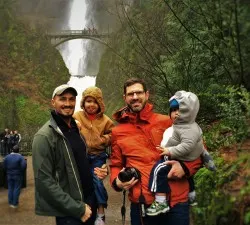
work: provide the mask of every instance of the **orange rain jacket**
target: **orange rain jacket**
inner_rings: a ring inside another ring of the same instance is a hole
[[[123,167],[135,167],[141,172],[141,180],[132,187],[129,191],[129,198],[131,202],[138,203],[141,190],[145,198],[146,204],[151,204],[154,199],[154,195],[149,191],[148,187],[150,172],[153,166],[160,158],[160,154],[156,147],[160,145],[164,131],[173,124],[169,116],[158,114],[153,112],[153,107],[151,104],[147,103],[142,111],[138,114],[133,113],[126,107],[120,110],[113,115],[113,117],[119,124],[112,129],[112,150],[110,167],[111,173],[110,181],[112,185],[114,180],[118,175],[120,171]],[[176,180],[170,180],[169,183],[171,190],[171,206],[173,206],[177,203],[188,201],[189,184],[185,176],[184,178]],[[189,175],[193,175],[201,166],[201,159],[196,160],[191,162],[185,163]]]

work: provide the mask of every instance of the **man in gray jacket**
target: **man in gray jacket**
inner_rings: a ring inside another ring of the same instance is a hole
[[[35,134],[32,146],[32,150],[33,166],[35,182],[35,210],[36,214],[46,216],[56,216],[56,225],[63,225],[67,224],[76,225],[84,224],[93,225],[96,217],[97,203],[93,188],[93,179],[89,164],[86,155],[86,144],[83,138],[80,134],[76,123],[72,117],[75,108],[77,92],[74,88],[69,86],[67,83],[56,88],[53,93],[51,102],[54,109],[51,113],[51,119]],[[102,180],[107,174],[107,169],[95,168],[96,175]]]

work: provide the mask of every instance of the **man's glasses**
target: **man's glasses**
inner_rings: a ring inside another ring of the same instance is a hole
[[[143,95],[145,92],[143,91],[132,91],[134,92],[127,93],[126,96],[130,98],[134,97],[135,94],[139,97]]]

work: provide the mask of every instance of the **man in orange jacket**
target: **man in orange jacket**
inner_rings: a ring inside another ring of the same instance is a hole
[[[160,153],[156,147],[160,145],[164,131],[173,124],[169,116],[158,114],[153,112],[153,105],[148,103],[149,95],[145,82],[141,79],[131,78],[124,83],[124,99],[127,106],[116,112],[112,117],[119,123],[112,131],[112,149],[110,169],[111,169],[111,184],[116,191],[129,190],[129,199],[131,202],[131,209],[130,216],[132,225],[149,225],[154,224],[161,225],[189,225],[189,207],[188,202],[189,184],[187,178],[195,173],[201,166],[201,160],[197,159],[191,163],[185,163],[174,161],[170,161],[167,163],[173,167],[168,175],[171,192],[170,199],[170,212],[153,217],[146,216],[144,211],[154,200],[154,196],[148,189],[149,178],[150,172],[155,162],[160,159]],[[124,169],[129,167],[135,168],[137,172],[125,174],[129,180],[124,180],[124,176],[118,174],[124,174]]]

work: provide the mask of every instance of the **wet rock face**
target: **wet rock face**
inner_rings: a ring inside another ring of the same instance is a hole
[[[19,16],[24,20],[29,22],[32,26],[36,27],[40,25],[44,26],[49,29],[67,29],[68,20],[71,6],[74,0],[16,0],[15,10],[18,16]],[[117,10],[122,6],[115,0],[85,0],[88,8],[86,17],[88,26],[97,28],[101,32],[109,30],[110,31],[114,30],[119,27],[119,21],[117,17]],[[126,5],[130,5],[137,0],[125,0],[124,3]]]
[[[108,30],[108,29],[112,30],[113,28],[117,26],[117,2],[114,0],[101,0],[103,1],[97,0],[86,0],[86,2],[88,9],[86,16],[88,26],[93,27],[95,27],[100,32],[104,32]]]
[[[15,9],[16,13],[20,19],[29,24],[32,28],[36,28],[49,31],[71,29],[68,26],[68,19],[69,21],[71,7],[74,0],[18,0],[16,4]],[[81,0],[86,2],[87,7],[86,20],[86,28],[96,29],[98,33],[106,33],[115,31],[120,25],[117,15],[117,9],[120,7],[117,0]],[[96,75],[99,70],[99,63],[102,54],[104,50],[104,45],[94,41],[89,43],[88,47],[86,49],[88,57],[85,62],[87,70],[86,73],[88,75]],[[133,0],[124,0],[129,2]]]
[[[49,29],[60,29],[65,26],[66,23],[67,25],[68,12],[69,14],[71,4],[73,0],[22,0],[18,0],[15,9],[18,16],[22,19],[30,23],[30,25],[35,27],[39,26],[43,26]]]
[[[104,32],[108,30],[111,32],[114,31],[120,27],[120,25],[119,16],[123,17],[122,16],[124,8],[128,8],[132,6],[137,2],[140,2],[140,0],[123,0],[122,2],[117,0],[85,0],[88,8],[86,17],[88,26],[93,27],[93,26],[101,32]]]
[[[24,20],[29,22],[31,26],[35,27],[40,26],[44,26],[49,29],[67,29],[68,20],[70,12],[71,5],[74,0],[18,0],[16,4],[16,14]],[[94,27],[101,31],[114,28],[116,22],[116,18],[114,18],[116,7],[115,0],[85,0],[88,8],[87,15],[87,21],[88,27]]]

